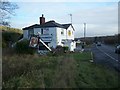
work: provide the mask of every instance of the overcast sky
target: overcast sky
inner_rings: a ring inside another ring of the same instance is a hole
[[[29,26],[35,24],[39,24],[39,18],[43,13],[46,20],[47,21],[51,20],[55,20],[57,22],[62,24],[65,23],[70,23],[71,20],[69,14],[72,14],[72,19],[73,25],[75,29],[75,37],[83,37],[83,23],[86,23],[87,27],[86,34],[86,36],[98,36],[109,35],[113,35],[118,33],[118,3],[116,2],[101,2],[104,0],[97,0],[100,2],[87,2],[87,0],[84,2],[78,2],[78,0],[75,0],[74,2],[71,0],[71,2],[67,2],[64,0],[66,2],[63,2],[63,0],[60,1],[62,2],[57,2],[57,0],[54,0],[54,2],[47,2],[47,0],[44,1],[46,2],[41,2],[37,0],[33,2],[34,1],[29,2],[26,0],[26,2],[22,2],[22,0],[17,0],[17,3],[20,9],[16,10],[16,16],[13,16],[10,21],[11,21],[11,26],[16,28],[20,28],[21,29],[27,26]],[[105,0],[103,1],[107,1],[109,0]]]

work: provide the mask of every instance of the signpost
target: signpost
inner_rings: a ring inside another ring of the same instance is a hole
[[[34,36],[32,37],[31,37],[29,45],[30,47],[37,48],[39,39],[37,39],[39,38]]]
[[[49,51],[52,51],[50,47],[45,44],[40,38],[38,35],[38,37],[36,36],[32,36],[30,39],[30,41],[29,46],[34,48],[38,48],[39,44],[40,41]],[[39,34],[39,33],[38,32],[38,34]]]

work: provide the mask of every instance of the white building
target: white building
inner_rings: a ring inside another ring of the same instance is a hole
[[[57,48],[55,47],[59,45],[64,46],[68,46],[70,51],[74,51],[74,50],[76,47],[76,42],[74,40],[74,33],[75,31],[72,25],[73,24],[61,24],[54,22],[56,21],[51,21],[45,22],[45,18],[43,16],[43,14],[41,18],[40,16],[40,24],[35,24],[31,26],[23,28],[23,38],[26,39],[31,39],[29,38],[33,35],[38,35],[38,32],[41,39],[44,43],[50,47],[55,48]],[[39,44],[39,50],[41,50],[41,46]]]

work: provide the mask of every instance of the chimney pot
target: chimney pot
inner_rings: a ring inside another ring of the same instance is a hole
[[[43,17],[44,17],[43,13],[42,16]]]
[[[45,19],[43,13],[41,18],[40,16],[40,25],[44,24],[45,23]]]

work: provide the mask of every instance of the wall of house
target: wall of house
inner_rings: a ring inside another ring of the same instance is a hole
[[[26,39],[30,39],[31,35],[35,34],[34,33],[34,29],[29,29],[27,30],[23,30],[23,38]]]
[[[71,26],[66,30],[67,29],[58,28],[57,26],[57,45],[66,46],[68,46],[70,50],[70,51],[74,51],[74,50],[76,47],[76,43],[73,41],[71,40],[74,40],[74,31],[72,27]],[[68,39],[66,43],[65,41],[63,45],[62,43],[62,40],[65,40]],[[61,32],[64,31],[64,33],[62,35]]]
[[[28,30],[23,30],[23,37],[24,39],[28,39]]]
[[[49,45],[51,47],[56,48],[57,44],[57,39],[56,35],[57,37],[56,32],[56,27],[50,27],[49,30],[49,34],[52,38],[52,40]]]
[[[40,28],[34,28],[34,34],[37,35],[39,34],[37,33],[42,31],[41,30]]]
[[[70,39],[74,40],[74,31],[72,27],[73,26],[69,26],[67,30],[67,39]]]
[[[57,45],[62,45],[61,41],[62,43],[62,39],[66,39],[66,29],[56,27],[57,39]],[[62,34],[62,32],[63,32],[63,33]]]
[[[56,35],[57,37],[56,32],[56,27],[49,27],[48,29],[47,27],[48,31],[48,34],[43,34],[39,35],[44,38],[41,39],[44,39],[44,42],[51,42],[49,44],[49,46],[55,48],[57,45],[57,39]],[[29,34],[28,30],[23,30],[23,38],[25,39],[29,39],[29,35],[27,34]],[[33,31],[34,29],[34,34],[37,35],[38,35],[38,31],[39,32],[41,33],[41,29],[44,29],[42,30],[47,29],[45,28],[34,28]],[[52,38],[47,38],[50,37]],[[51,41],[49,41],[49,40],[50,40]]]
[[[45,42],[51,42],[47,45],[49,45],[49,47],[51,47],[55,48],[57,46],[56,41],[57,40],[56,37],[56,27],[50,27],[48,28],[40,28],[39,32],[40,31],[41,34],[41,29],[43,29],[43,30],[47,29],[48,30],[46,35],[45,33],[44,33],[40,35],[42,40]],[[35,30],[38,31],[38,29]]]

